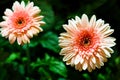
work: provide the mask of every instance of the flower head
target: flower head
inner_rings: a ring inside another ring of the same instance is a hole
[[[80,71],[88,69],[87,70],[90,72],[96,68],[101,68],[107,60],[107,58],[111,57],[111,54],[109,53],[113,53],[113,49],[111,47],[115,46],[115,38],[111,37],[109,37],[114,31],[112,28],[111,30],[109,24],[105,24],[103,20],[102,19],[96,20],[96,16],[94,14],[91,18],[89,22],[88,18],[86,14],[83,14],[81,19],[77,16],[76,15],[75,20],[73,19],[68,21],[68,26],[67,24],[63,25],[63,28],[68,32],[62,33],[60,35],[59,40],[59,44],[62,49],[61,50],[60,55],[64,55],[63,60],[64,62],[65,60],[67,65],[75,66],[75,69]]]
[[[2,36],[8,38],[10,43],[11,43],[11,44],[15,42],[16,39],[19,45],[21,45],[25,43],[30,43],[30,38],[34,37],[33,36],[33,35],[37,35],[39,32],[43,31],[41,27],[38,27],[42,24],[44,24],[44,22],[40,20],[44,17],[43,16],[39,16],[39,14],[41,10],[40,11],[39,7],[33,5],[35,4],[33,2],[29,2],[26,6],[25,4],[26,3],[22,1],[20,4],[18,1],[15,1],[12,7],[12,11],[11,9],[6,9],[4,13],[6,15],[4,16],[3,17],[4,21],[0,22],[1,32]]]

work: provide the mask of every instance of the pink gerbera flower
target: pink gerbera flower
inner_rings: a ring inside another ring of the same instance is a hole
[[[4,18],[3,19],[6,21],[3,21],[0,23],[1,31],[2,36],[8,38],[10,43],[11,43],[11,44],[15,42],[16,39],[19,45],[21,45],[25,43],[30,43],[30,38],[34,37],[33,36],[33,35],[37,35],[39,32],[43,31],[41,27],[39,26],[42,24],[44,24],[44,22],[40,20],[44,17],[43,16],[39,16],[39,14],[41,10],[40,11],[39,7],[33,5],[35,4],[32,2],[31,2],[26,5],[25,4],[23,1],[20,3],[17,1],[15,1],[13,5],[12,10],[8,9],[6,9],[4,13],[6,15],[2,17]]]
[[[101,68],[107,60],[107,58],[111,57],[111,54],[109,53],[113,53],[113,49],[111,47],[115,46],[115,38],[111,37],[109,37],[114,31],[112,28],[111,30],[109,24],[104,24],[104,21],[101,19],[100,19],[96,21],[96,17],[97,16],[93,15],[89,22],[87,15],[83,14],[81,19],[77,16],[76,15],[75,20],[73,19],[68,21],[68,25],[63,25],[63,28],[68,32],[62,33],[60,35],[59,40],[59,44],[62,49],[61,50],[60,55],[64,55],[63,60],[64,62],[65,60],[67,65],[75,66],[75,69],[80,71],[82,70],[86,70],[86,69],[90,72],[96,68]]]

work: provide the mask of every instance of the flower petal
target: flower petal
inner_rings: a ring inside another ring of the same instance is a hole
[[[14,11],[19,11],[19,10],[21,7],[20,3],[17,1],[15,1],[12,8]]]
[[[75,53],[71,52],[71,53],[66,54],[63,59],[63,61],[67,61],[73,57],[74,55],[75,57]]]
[[[13,13],[10,9],[6,9],[4,13],[6,16],[12,16],[13,14]]]
[[[81,20],[82,23],[80,24],[84,27],[88,27],[89,22],[88,24],[88,18],[86,14],[83,14]]]
[[[97,16],[93,15],[90,20],[90,25],[91,27],[95,27],[96,23],[96,17]]]
[[[72,51],[72,48],[70,47],[66,47],[64,48],[60,51],[60,55],[66,55],[66,53],[68,53]]]
[[[111,29],[103,33],[104,37],[106,37],[110,35],[114,32],[114,29]]]
[[[104,25],[104,21],[101,19],[100,19],[96,21],[96,25],[95,28],[98,29],[102,26]]]
[[[21,36],[17,36],[17,41],[20,46],[22,44],[22,40]]]
[[[82,65],[83,70],[86,70],[88,66],[87,61],[85,61]]]
[[[74,61],[75,65],[79,63],[80,61],[80,56],[78,55],[76,55],[75,59],[75,63]]]
[[[12,45],[15,41],[16,39],[16,36],[13,34],[10,34],[9,36],[9,40]]]
[[[26,6],[26,11],[30,12],[30,11],[34,4],[35,3],[31,2],[27,4],[29,5]]]

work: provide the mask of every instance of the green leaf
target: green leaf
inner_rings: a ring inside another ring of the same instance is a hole
[[[55,60],[56,61],[52,61],[49,68],[52,72],[56,73],[64,77],[68,76],[66,74],[66,68],[63,62],[62,62]]]
[[[106,80],[104,75],[100,73],[98,75],[98,80]]]
[[[19,70],[18,68],[19,71],[23,76],[25,72],[25,70],[23,65],[19,65],[19,68],[18,66]]]
[[[28,58],[26,57],[22,57],[22,62],[27,62],[28,60]]]
[[[50,59],[50,57],[46,52],[45,57],[45,61],[49,61]]]
[[[43,67],[40,67],[38,70],[41,75],[42,76],[40,80],[52,80],[50,73],[46,71]]]
[[[49,70],[62,76],[64,77],[68,76],[65,74],[67,74],[66,67],[62,61],[60,61],[53,57],[50,58],[52,59],[48,59],[49,65]],[[48,56],[50,55],[45,55]]]
[[[20,56],[20,54],[18,53],[14,53],[10,54],[10,55],[6,60],[7,63],[9,63],[15,60],[16,58],[17,60]]]
[[[86,73],[84,73],[83,76],[86,80],[91,80],[89,75]]]
[[[120,56],[116,57],[115,62],[117,65],[120,64],[120,57],[118,57]]]
[[[37,59],[36,62],[32,62],[31,65],[32,69],[34,69],[38,68],[39,69],[39,73],[44,73],[41,71],[48,71],[43,74],[47,76],[48,76],[47,73],[49,73],[51,71],[56,74],[58,74],[64,77],[68,76],[67,75],[67,72],[65,64],[61,61],[60,61],[54,57],[49,56],[46,52],[45,57],[45,58],[40,60],[40,58]]]
[[[42,36],[40,42],[40,43],[43,47],[53,51],[57,53],[59,52],[60,48],[58,45],[58,37],[55,33],[51,32],[48,32]]]
[[[38,57],[36,62],[33,62],[29,65],[31,65],[32,69],[36,69],[34,68],[39,67],[41,66],[41,62],[40,57],[39,59]]]

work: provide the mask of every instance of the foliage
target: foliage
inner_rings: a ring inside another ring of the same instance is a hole
[[[76,1],[70,0],[30,0],[32,1],[41,9],[41,13],[44,17],[43,21],[47,24],[42,26],[43,30],[45,30],[32,38],[30,44],[26,44],[22,46],[17,45],[17,43],[13,44],[10,44],[8,40],[8,39],[3,38],[0,34],[0,80],[51,80],[120,80],[120,55],[118,50],[119,48],[119,37],[118,32],[119,34],[119,29],[120,23],[119,25],[120,19],[119,20],[120,14],[120,7],[118,3],[118,0],[74,0]],[[118,44],[114,47],[114,53],[110,59],[105,64],[101,69],[97,69],[90,73],[86,71],[84,71],[80,72],[69,66],[65,65],[66,64],[62,61],[62,57],[59,55],[60,49],[60,48],[58,44],[58,38],[60,33],[64,31],[62,27],[63,24],[67,24],[67,20],[71,18],[75,18],[73,17],[77,15],[80,16],[84,13],[88,14],[91,18],[91,15],[96,14],[97,18],[101,18],[105,20],[106,22],[110,23],[111,27],[115,29],[114,35],[117,39],[116,43]],[[0,13],[0,21],[3,21],[2,17],[5,9],[7,8],[11,8],[12,5],[15,0],[2,0],[0,3],[1,10]],[[23,0],[27,3],[28,0]],[[22,0],[17,0],[20,1]]]

